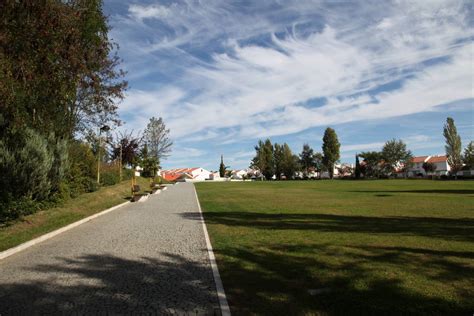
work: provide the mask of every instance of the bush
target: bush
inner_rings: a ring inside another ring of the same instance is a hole
[[[26,129],[21,132],[17,132],[9,139],[9,143],[4,141],[0,141],[0,165],[2,194],[11,194],[12,198],[26,197],[30,199],[37,200],[46,199],[49,195],[51,184],[48,175],[53,163],[53,158],[48,148],[46,139],[37,133],[30,129]]]
[[[134,171],[132,169],[128,169],[124,168],[123,170],[122,168],[122,179],[124,180],[128,180],[132,179]]]
[[[0,223],[3,223],[19,218],[19,217],[31,214],[39,210],[44,206],[42,202],[35,201],[25,197],[21,197],[16,199],[8,199],[0,203]]]
[[[116,184],[120,182],[120,177],[118,173],[114,171],[108,171],[104,172],[101,172],[100,183],[105,186],[115,185]]]
[[[69,157],[70,163],[67,175],[67,180],[70,188],[71,196],[75,197],[83,193],[96,191],[98,188],[96,181],[96,174],[97,162],[89,145],[78,141],[72,141],[69,146]]]

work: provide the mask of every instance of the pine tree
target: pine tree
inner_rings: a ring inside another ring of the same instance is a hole
[[[446,143],[445,147],[447,158],[448,163],[451,169],[451,174],[454,174],[456,180],[457,178],[457,172],[463,167],[462,162],[461,149],[462,151],[461,139],[457,132],[456,125],[455,127],[454,120],[450,117],[448,117],[444,129],[443,134],[446,140]]]
[[[360,179],[361,175],[360,165],[359,158],[359,157],[356,153],[355,158],[355,177],[356,179]]]
[[[323,164],[327,169],[329,173],[329,177],[332,179],[334,175],[334,167],[336,163],[340,157],[340,144],[338,140],[337,135],[334,129],[328,127],[325,131],[323,138],[323,143],[322,147],[323,153]]]

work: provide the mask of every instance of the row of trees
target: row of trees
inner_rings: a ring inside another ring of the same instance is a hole
[[[102,165],[104,176],[101,180],[102,185],[112,182],[110,175],[119,174],[116,162],[123,160],[124,164],[134,165],[140,151],[144,164],[149,170],[157,168],[159,161],[171,147],[167,130],[161,119],[152,119],[143,136],[124,132],[115,138],[105,137],[107,131],[112,130],[121,124],[117,111],[119,102],[123,99],[127,84],[124,71],[120,69],[120,59],[117,54],[117,45],[108,38],[109,25],[103,13],[101,0],[35,1],[0,0],[0,223],[51,205],[73,196],[97,189],[98,167]]]
[[[360,178],[362,175],[369,178],[388,177],[392,175],[396,172],[402,172],[406,175],[408,171],[413,165],[413,156],[411,151],[407,149],[406,144],[401,140],[397,140],[393,139],[385,143],[381,151],[374,151],[362,152],[356,156],[355,178]],[[443,129],[443,133],[446,143],[445,147],[448,165],[450,166],[450,171],[453,176],[457,178],[457,173],[464,168],[470,169],[474,167],[474,145],[472,140],[464,150],[464,156],[462,152],[461,138],[458,134],[453,118],[448,117]],[[429,162],[424,162],[422,167],[427,174],[432,173],[436,171],[436,164]],[[363,158],[363,164],[360,164],[358,157]]]
[[[334,174],[334,167],[340,157],[340,144],[338,140],[337,135],[334,129],[328,127],[325,132],[323,138],[322,153],[316,152],[307,144],[304,144],[302,151],[299,155],[293,154],[287,143],[281,145],[276,142],[273,146],[270,139],[263,141],[261,139],[255,147],[256,154],[251,163],[251,167],[259,170],[264,177],[268,180],[275,175],[277,179],[285,178],[290,179],[294,177],[295,173],[301,171],[306,176],[313,170],[320,172],[327,170],[331,179]]]
[[[0,182],[0,222],[31,212],[49,203],[54,203],[77,193],[93,189],[94,161],[93,149],[78,138],[93,134],[105,125],[118,126],[117,102],[123,98],[127,83],[123,78],[125,73],[118,68],[120,61],[116,53],[117,46],[108,38],[109,25],[102,11],[102,4],[100,0],[82,1],[78,0],[62,1],[24,1],[6,0],[0,2],[0,169],[2,175]]]
[[[293,154],[286,142],[282,145],[276,144],[272,145],[270,138],[265,141],[260,140],[255,148],[256,154],[251,163],[251,167],[259,170],[266,179],[270,179],[275,175],[278,180],[283,176],[287,179],[293,178],[296,172],[303,172],[303,177],[307,177],[313,171],[319,173],[326,171],[331,179],[334,175],[335,166],[339,161],[340,155],[339,151],[340,147],[336,132],[331,128],[326,128],[323,138],[322,152],[315,152],[308,144],[304,144],[302,151],[298,156]],[[394,176],[398,173],[402,173],[406,176],[409,170],[413,165],[413,154],[402,140],[393,139],[386,142],[380,151],[366,151],[355,155],[355,169],[347,165],[338,166],[337,170],[341,176],[352,176],[358,179],[362,177],[369,178],[382,178]],[[443,131],[446,142],[446,150],[447,160],[451,170],[451,174],[456,177],[458,172],[463,168],[474,169],[474,143],[471,141],[464,150],[464,154],[461,153],[461,139],[452,118],[447,118]],[[422,165],[427,174],[436,170],[436,164],[426,162]]]

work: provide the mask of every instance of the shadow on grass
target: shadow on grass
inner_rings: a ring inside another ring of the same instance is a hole
[[[414,193],[419,194],[417,193],[434,194],[453,194],[470,195],[474,195],[474,190],[466,189],[434,189],[432,190],[356,190],[350,191],[348,192],[359,193],[380,193],[384,194],[395,193]]]
[[[217,298],[215,294],[211,270],[206,266],[186,260],[180,256],[165,254],[166,259],[162,261],[151,258],[142,258],[138,260],[132,260],[106,255],[87,255],[74,260],[63,259],[57,264],[37,266],[33,268],[37,281],[19,280],[12,284],[0,284],[0,315],[8,315],[56,314],[67,315],[73,314],[100,315],[118,314],[129,315],[160,315],[174,313],[190,315],[219,315]]]
[[[332,232],[353,233],[351,232],[378,234],[393,234],[413,236],[423,236],[440,238],[447,240],[474,241],[474,219],[466,218],[456,219],[428,217],[375,217],[301,213],[288,213],[290,214],[276,213],[234,212],[209,212],[205,211],[205,217],[206,223],[215,224],[221,224],[229,226],[236,226],[266,229],[293,230],[306,230],[326,232]],[[199,219],[199,213],[184,213],[183,216],[190,218]]]
[[[415,270],[421,275],[441,281],[454,281],[465,280],[472,276],[473,269],[445,258],[446,253],[421,249],[401,248],[378,248],[336,247],[325,244],[310,244],[303,247],[282,245],[263,249],[262,247],[230,247],[213,249],[219,256],[219,267],[233,314],[290,315],[316,314],[334,315],[470,315],[474,307],[469,289],[458,288],[457,293],[461,299],[451,301],[440,295],[424,295],[417,291],[417,285],[410,284],[410,289],[401,277]],[[474,253],[462,253],[450,252],[449,256],[472,257]],[[308,289],[321,290],[318,295],[310,295]],[[391,272],[393,264],[400,266],[398,272]]]

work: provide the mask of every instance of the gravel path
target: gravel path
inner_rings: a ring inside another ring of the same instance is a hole
[[[133,203],[91,221],[17,254],[0,261],[0,315],[63,314],[82,315],[138,314],[155,315],[219,315],[218,302],[201,222],[197,219],[198,206],[192,183],[180,183],[157,195],[153,195],[143,203]]]

